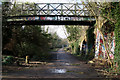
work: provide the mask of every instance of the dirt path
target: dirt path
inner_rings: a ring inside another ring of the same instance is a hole
[[[64,53],[66,52],[62,49],[60,49],[56,52],[52,53],[55,56],[53,61],[43,64],[38,64],[40,63],[39,61],[37,65],[37,63],[33,65],[36,65],[32,67],[24,67],[14,68],[13,66],[13,71],[11,71],[8,73],[3,73],[3,78],[97,78],[99,77],[96,71],[91,67],[87,64],[84,64],[86,63],[80,61],[70,54],[68,53]],[[31,64],[33,63],[35,62],[31,62]]]

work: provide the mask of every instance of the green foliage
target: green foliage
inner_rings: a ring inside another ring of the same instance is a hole
[[[58,37],[56,33],[54,34],[49,34],[47,29],[47,31],[45,31],[44,27],[38,26],[37,25],[31,26],[33,25],[25,26],[15,26],[7,25],[6,22],[6,16],[11,15],[20,15],[21,5],[16,3],[13,6],[9,5],[8,8],[6,8],[4,7],[11,3],[4,3],[3,6],[3,19],[4,25],[2,26],[3,28],[3,50],[6,49],[9,51],[9,50],[13,52],[15,54],[11,54],[7,53],[10,55],[22,57],[29,56],[31,60],[32,59],[39,60],[45,60],[50,58],[48,57],[52,57],[47,53],[50,51],[50,47],[56,47],[56,45],[60,46],[62,46],[57,44],[61,43],[61,39]],[[25,7],[26,10],[33,7],[33,4],[29,4],[31,5]],[[23,13],[24,15],[28,14],[27,15],[31,14],[30,12],[29,14],[27,13]],[[11,10],[7,10],[10,8],[11,8]],[[10,11],[8,14],[7,11]],[[27,2],[26,4],[28,4]],[[4,56],[4,53],[3,54]]]
[[[114,15],[109,17],[113,18],[111,19],[116,19],[115,28],[115,44],[116,42],[115,51],[115,62],[117,63],[119,71],[120,73],[120,7],[119,3],[113,3],[111,4],[115,7],[113,9],[112,7],[111,15]]]
[[[102,11],[103,17],[106,16],[105,18],[109,21],[112,22],[110,23],[115,25],[115,30],[114,28],[115,34],[115,44],[116,42],[115,47],[115,56],[114,54],[115,60],[114,58],[116,68],[117,68],[119,72],[120,70],[120,2],[111,2],[110,5],[111,6],[107,8],[103,8]]]
[[[85,32],[87,32],[86,37],[87,35],[87,39],[88,51],[86,58],[92,59],[92,57],[93,59],[95,54],[94,53],[94,48],[95,38],[94,31],[94,27],[89,27],[87,31]]]
[[[11,37],[12,37],[12,29],[7,27],[3,27],[2,30],[3,34],[2,32],[2,39],[3,37],[2,43],[2,47],[4,47],[4,45],[5,45],[9,42]]]
[[[74,53],[74,44],[72,42],[70,45],[72,52],[73,55]]]
[[[69,36],[66,38],[68,39],[70,43],[69,44],[71,48],[72,52],[72,54],[74,54],[79,55],[80,53],[80,45],[79,45],[82,40],[85,39],[86,29],[87,31],[88,26],[76,26],[74,25],[70,26],[66,25],[65,27]]]
[[[79,26],[74,26],[76,25],[70,26],[66,25],[65,27],[69,36],[68,35],[68,40],[71,41],[76,41],[80,38],[82,30],[83,29]]]
[[[77,41],[75,42],[74,43],[74,54],[78,54],[77,55],[80,53],[79,48],[79,42]]]
[[[72,50],[72,54],[79,54],[79,42],[77,41],[70,44]]]
[[[33,58],[33,56],[37,56],[39,59],[40,60],[47,59],[46,56],[48,56],[48,52],[50,48],[49,41],[50,43],[50,35],[46,32],[43,30],[42,29],[40,26],[25,26],[23,30],[23,28],[17,28],[16,30],[17,32],[16,37],[16,41],[17,41],[16,45],[14,49],[16,51],[13,51],[17,53],[16,56],[18,55],[20,57],[26,57],[24,56],[29,55],[30,58]]]
[[[52,42],[51,48],[61,48],[62,46],[62,42],[63,42],[61,38],[60,39],[56,32],[52,34],[51,35],[51,44]]]
[[[115,29],[115,44],[116,42],[115,49],[115,62],[117,63],[119,71],[120,72],[120,21],[119,19],[119,24],[117,23],[116,22]]]
[[[4,56],[2,60],[3,61],[2,64],[4,65],[8,65],[13,64],[15,60],[13,56]]]
[[[2,39],[3,37],[2,43],[2,47],[4,47],[4,45],[5,45],[9,42],[11,37],[12,37],[12,28],[11,27],[7,27],[6,25],[6,21],[5,23],[7,15],[10,14],[9,9],[10,3],[9,2],[5,2],[5,4],[3,1],[2,6],[2,36],[3,34]]]

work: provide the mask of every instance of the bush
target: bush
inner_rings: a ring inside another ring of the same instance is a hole
[[[9,65],[14,63],[15,62],[15,58],[12,56],[5,56],[2,61],[4,62],[2,62],[4,66],[5,63],[5,65]]]

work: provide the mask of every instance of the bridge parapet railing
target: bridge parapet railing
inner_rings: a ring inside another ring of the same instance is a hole
[[[9,4],[3,5],[3,11],[4,9],[3,13],[8,13],[7,16],[12,16],[27,15],[66,15],[70,16],[68,15],[84,16],[92,16],[91,12],[88,10],[87,9],[84,5],[78,3],[74,4],[76,3],[23,3],[19,4]]]

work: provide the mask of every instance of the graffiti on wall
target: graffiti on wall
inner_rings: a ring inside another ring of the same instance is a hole
[[[99,51],[100,39],[100,33],[98,29],[97,30],[96,38],[95,51],[95,58],[98,58]]]
[[[105,43],[107,49],[105,50],[105,47],[103,42],[103,38],[99,30],[97,29],[97,34],[96,34],[96,43],[95,43],[95,58],[98,58],[99,57],[104,59],[107,58],[107,53],[108,51],[111,51],[109,52],[109,56],[111,59],[114,59],[114,50],[115,50],[115,38],[114,38],[114,32],[112,32],[108,34],[107,33],[104,34],[104,40],[105,40],[106,44]],[[112,38],[112,41],[110,42],[110,39],[108,37]],[[110,35],[108,36],[108,35]],[[107,51],[106,51],[107,50]]]

